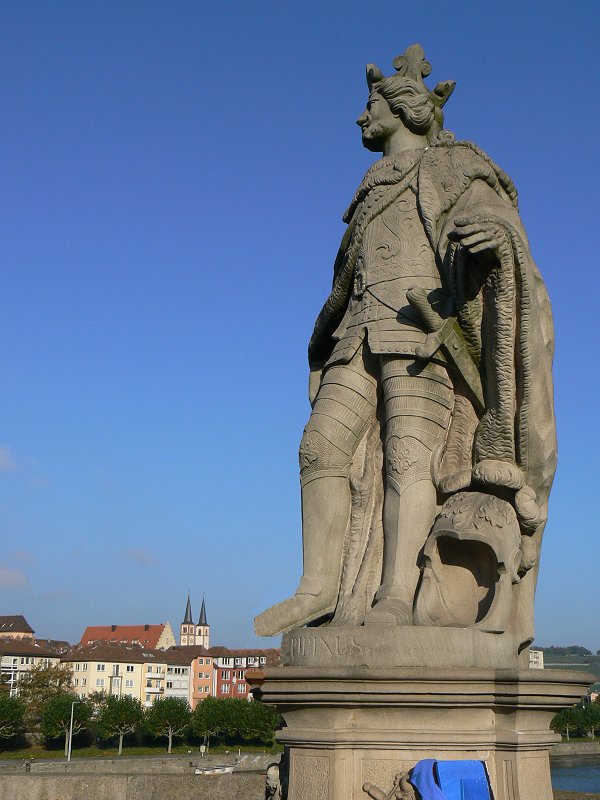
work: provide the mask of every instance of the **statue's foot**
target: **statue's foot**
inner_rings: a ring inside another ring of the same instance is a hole
[[[323,591],[316,595],[300,592],[278,604],[271,607],[256,617],[254,621],[255,633],[259,636],[272,636],[286,632],[294,628],[303,626],[319,618],[334,612],[336,599],[332,592]]]
[[[402,600],[395,598],[389,598],[378,601],[372,609],[367,613],[364,624],[367,625],[413,625],[413,618],[412,605]]]

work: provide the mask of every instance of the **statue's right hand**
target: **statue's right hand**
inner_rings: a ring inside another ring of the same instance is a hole
[[[322,369],[320,366],[319,368],[311,369],[309,376],[309,401],[312,407],[313,406],[320,386],[322,374]]]

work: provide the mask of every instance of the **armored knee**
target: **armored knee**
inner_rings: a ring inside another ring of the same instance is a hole
[[[335,442],[335,437],[331,435],[327,436],[322,432],[307,425],[302,438],[299,451],[300,473],[301,481],[303,485],[317,477],[328,476],[348,476],[353,454],[343,449],[341,441]]]
[[[400,494],[410,485],[420,480],[431,480],[431,473],[432,451],[421,439],[410,435],[399,435],[393,434],[386,437],[386,481]]]

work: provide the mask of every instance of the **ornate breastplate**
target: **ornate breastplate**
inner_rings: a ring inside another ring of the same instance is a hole
[[[411,318],[414,314],[406,301],[406,293],[409,288],[417,285],[432,289],[440,286],[441,282],[434,255],[419,217],[415,194],[409,188],[398,199],[371,222],[366,230],[356,266],[354,288],[356,297],[368,292],[380,302],[397,312],[401,311]]]

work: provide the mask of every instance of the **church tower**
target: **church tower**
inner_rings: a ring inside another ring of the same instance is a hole
[[[195,638],[195,627],[193,621],[191,607],[190,596],[188,592],[187,602],[184,619],[180,626],[180,645],[192,645],[196,643]]]
[[[206,648],[210,648],[210,627],[207,621],[204,597],[203,596],[199,619],[195,632],[195,644],[204,646]]]

